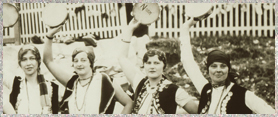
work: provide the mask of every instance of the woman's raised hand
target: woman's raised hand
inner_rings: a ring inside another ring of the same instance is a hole
[[[133,18],[129,23],[128,28],[128,30],[132,30],[133,31],[137,28],[139,27],[140,23],[140,21],[138,21]]]
[[[182,30],[188,30],[199,21],[195,21],[194,18],[189,18],[182,26]]]
[[[49,37],[53,37],[56,33],[60,31],[63,26],[64,25],[61,25],[57,27],[52,28],[54,27],[49,27],[48,30],[47,36]]]

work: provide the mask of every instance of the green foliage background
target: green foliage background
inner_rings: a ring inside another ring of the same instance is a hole
[[[246,88],[251,91],[254,91],[256,95],[260,97],[266,101],[270,105],[274,108],[275,102],[275,38],[265,37],[238,36],[223,35],[225,36],[205,36],[195,37],[191,39],[191,43],[195,60],[199,65],[202,72],[205,77],[209,80],[204,62],[206,60],[207,52],[211,50],[216,48],[220,49],[230,55],[231,59],[232,70],[236,72],[239,76],[236,80],[239,85]],[[166,52],[168,63],[168,65],[165,71],[165,75],[173,82],[182,87],[190,94],[198,98],[201,98],[190,79],[187,75],[185,70],[180,62],[180,43],[178,39],[161,38],[153,37],[154,41],[153,41],[146,45],[148,49],[153,48],[158,48]]]

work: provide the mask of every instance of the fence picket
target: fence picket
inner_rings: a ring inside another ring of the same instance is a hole
[[[229,11],[217,14],[199,22],[190,31],[191,36],[198,35],[204,35],[205,33],[209,36],[219,33],[219,35],[226,34],[233,34],[240,35],[245,34],[255,36],[261,36],[263,34],[267,36],[274,36],[275,26],[274,19],[275,13],[274,4],[264,3],[246,3],[246,11],[240,11],[243,5],[237,4]],[[85,3],[85,10],[81,10],[76,16],[74,11],[76,6],[79,6],[75,3],[67,3],[67,7],[69,10],[69,17],[62,29],[57,35],[58,38],[62,35],[79,36],[96,33],[100,38],[112,38],[117,36],[121,33],[121,29],[127,24],[125,4],[119,9],[118,3]],[[160,37],[179,38],[179,30],[184,22],[188,19],[184,16],[184,11],[186,3],[180,4],[159,3],[161,10],[161,16],[159,20],[149,26],[149,33],[150,37],[156,35]],[[41,19],[42,11],[46,5],[52,3],[20,3],[20,18],[21,28],[20,26],[21,34],[21,42],[26,43],[30,43],[30,37],[35,34],[44,40],[47,28]],[[3,29],[3,38],[7,38],[14,37],[13,27]],[[256,7],[260,8],[264,7],[269,4],[270,9],[263,9],[262,16],[256,11]],[[214,5],[214,11],[221,9],[227,4],[218,3]],[[108,14],[108,20],[100,15]]]

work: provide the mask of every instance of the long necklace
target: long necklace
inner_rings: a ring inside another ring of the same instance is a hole
[[[91,78],[90,81],[86,83],[83,85],[81,83],[82,80],[87,80],[85,79],[80,79],[78,80],[80,85],[83,87],[84,87],[89,84],[91,80]],[[90,78],[92,77],[88,77]],[[87,77],[87,79],[88,79],[88,78]]]
[[[77,111],[81,111],[85,103],[87,92],[89,87],[92,80],[92,77],[88,83],[87,82],[85,86],[88,84],[89,84],[86,89],[85,94],[83,98],[83,102],[81,108],[79,109],[77,102],[77,83],[79,82],[76,82],[75,95],[75,102],[76,108],[79,110]],[[81,83],[80,85],[82,86]],[[85,113],[85,108],[84,111]]]
[[[30,111],[30,102],[28,89],[27,80],[25,80],[26,88],[27,97],[28,103],[28,113],[31,114]],[[42,110],[43,112],[43,107]]]
[[[222,91],[218,102],[216,108],[214,112],[215,115],[217,110],[218,109],[219,105],[220,102],[225,89],[225,86]]]
[[[27,80],[25,80],[26,87],[26,91],[28,103],[28,113],[31,114],[30,111],[29,96],[27,83]]]

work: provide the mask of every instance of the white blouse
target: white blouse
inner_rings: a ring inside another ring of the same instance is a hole
[[[245,103],[249,109],[253,111],[254,113],[261,114],[274,114],[275,112],[276,111],[263,100],[257,96],[252,92],[247,90],[245,94]],[[211,102],[208,112],[208,114],[221,114],[220,111],[220,104],[223,100],[223,99],[228,93],[234,84],[235,83],[231,83],[224,91],[222,97],[221,94],[224,88],[224,86],[216,88],[213,88]],[[218,103],[219,102],[218,108],[216,108]],[[221,95],[221,100],[220,98]]]
[[[69,108],[69,113],[72,114],[99,114],[99,106],[101,98],[101,86],[102,82],[101,78],[102,78],[101,74],[96,74],[93,78],[91,82],[91,83],[86,86],[82,87],[77,79],[74,83],[74,86],[73,91],[68,102]],[[78,104],[78,108],[77,106]]]

